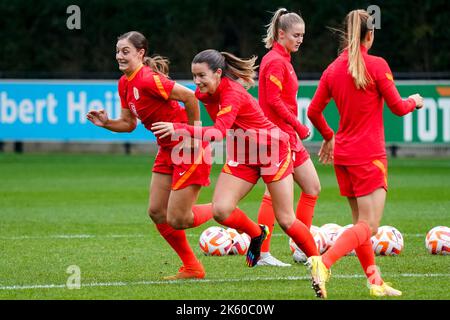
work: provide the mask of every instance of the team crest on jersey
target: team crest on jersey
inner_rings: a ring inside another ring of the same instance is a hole
[[[132,113],[138,118],[139,118],[138,114],[137,113],[136,108],[134,104],[135,103],[130,102],[129,105],[129,107]]]
[[[135,99],[138,100],[140,96],[139,97],[139,92],[137,88],[135,87],[133,87],[133,91]]]

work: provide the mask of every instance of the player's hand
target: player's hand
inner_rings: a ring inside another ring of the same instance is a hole
[[[161,139],[168,136],[172,135],[176,132],[175,131],[173,123],[169,122],[156,122],[152,124],[151,130],[155,136],[157,136]]]
[[[330,140],[326,141],[326,140],[323,141],[320,149],[318,154],[319,158],[319,161],[324,164],[332,164],[334,160],[334,155],[333,157],[334,151],[334,147],[335,141],[334,134],[333,136]]]
[[[423,107],[423,102],[424,104],[423,97],[421,95],[417,94],[414,94],[410,96],[407,98],[411,98],[415,101],[416,105],[416,109],[419,109]]]
[[[299,132],[297,133],[300,139],[303,140],[309,138],[310,134],[311,136],[311,132],[309,128],[310,127],[304,126],[306,125],[301,124]]]
[[[92,110],[87,113],[86,118],[90,121],[95,125],[100,127],[104,127],[107,123],[109,120],[107,113],[105,110],[102,109],[98,111],[96,110]]]

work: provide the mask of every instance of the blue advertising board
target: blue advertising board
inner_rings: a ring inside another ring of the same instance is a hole
[[[0,140],[43,141],[115,141],[144,142],[155,141],[155,136],[142,125],[138,125],[132,133],[116,133],[96,127],[86,119],[86,113],[92,109],[105,109],[111,119],[119,118],[121,108],[119,96],[117,90],[117,81],[87,81],[61,80],[49,81],[33,80],[29,81],[3,80],[0,83]],[[193,88],[193,84],[189,87]]]
[[[121,142],[155,142],[155,136],[141,124],[131,133],[116,133],[96,127],[86,119],[86,113],[92,109],[105,109],[111,119],[119,118],[121,110],[120,100],[117,90],[117,81],[83,80],[0,80],[0,141],[33,141],[92,142],[96,141]],[[450,144],[450,85],[448,81],[415,82],[411,81],[403,82],[397,81],[397,86],[401,95],[407,97],[414,93],[420,93],[424,98],[425,106],[420,110],[404,117],[397,117],[386,107],[384,113],[386,141],[398,143]],[[312,125],[306,115],[306,111],[317,87],[317,81],[312,82],[300,82],[298,101],[299,120],[313,129]],[[339,117],[333,102],[325,109],[325,115],[331,126],[336,130]],[[201,119],[204,125],[211,125],[212,121],[201,106]],[[314,129],[311,136],[307,141],[320,142],[323,137]],[[179,81],[190,89],[196,89],[192,81]],[[257,98],[257,87],[253,87],[249,92]]]

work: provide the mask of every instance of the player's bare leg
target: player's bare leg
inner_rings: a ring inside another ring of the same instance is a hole
[[[254,267],[260,256],[260,250],[262,243],[266,237],[269,229],[265,226],[260,226],[247,217],[248,216],[237,207],[238,202],[250,192],[254,185],[247,181],[229,174],[221,173],[218,180],[214,194],[213,201],[213,211],[216,221],[224,225],[246,233],[250,236],[251,240],[247,254],[246,262],[249,267]]]
[[[167,280],[173,280],[191,278],[205,278],[205,272],[203,267],[196,257],[187,240],[184,230],[176,230],[167,223],[167,211],[171,192],[172,180],[171,175],[157,173],[153,173],[150,186],[149,205],[149,214],[152,220],[154,221],[159,232],[181,259],[183,264],[176,275],[164,278]]]

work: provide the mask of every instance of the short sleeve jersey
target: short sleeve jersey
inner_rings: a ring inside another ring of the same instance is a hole
[[[170,122],[187,123],[187,115],[184,109],[177,101],[168,99],[176,82],[161,74],[154,72],[149,66],[143,66],[136,70],[128,79],[125,75],[120,78],[118,85],[118,89],[122,107],[130,110],[136,118],[140,120],[145,127],[149,130],[154,122]],[[162,139],[157,138],[157,141],[160,146],[170,147],[176,145],[178,141],[172,141],[170,136]]]

